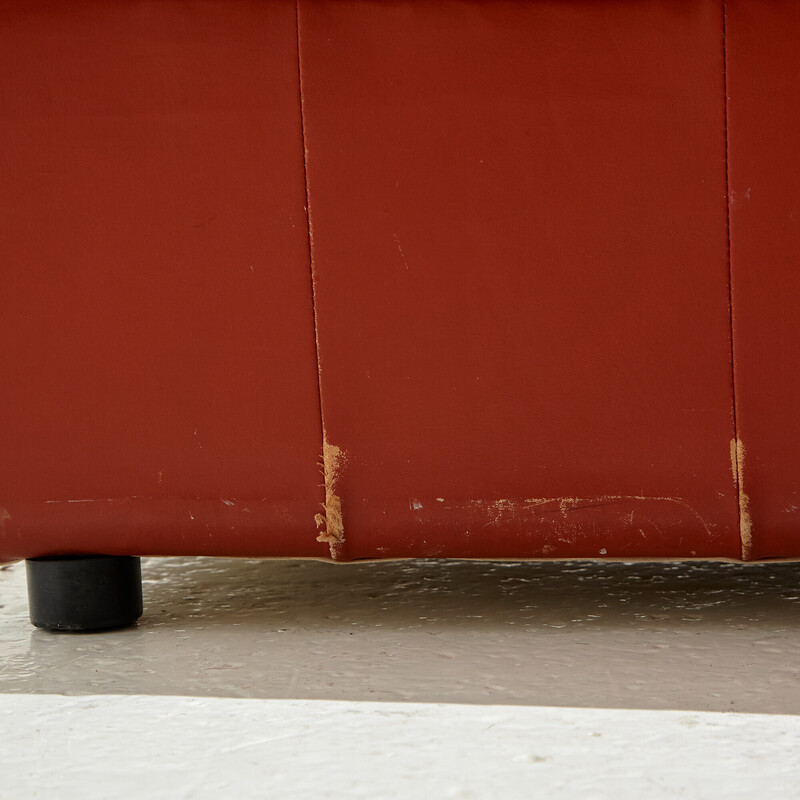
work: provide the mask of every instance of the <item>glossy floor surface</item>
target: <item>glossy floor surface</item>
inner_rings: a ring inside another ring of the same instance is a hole
[[[223,559],[148,559],[143,562],[145,614],[135,628],[96,635],[54,635],[30,628],[27,618],[24,565],[19,563],[0,568],[0,693],[119,694],[556,706],[800,714],[800,566],[790,563],[754,565],[707,563],[497,563],[421,561],[335,565],[311,561],[262,561]]]

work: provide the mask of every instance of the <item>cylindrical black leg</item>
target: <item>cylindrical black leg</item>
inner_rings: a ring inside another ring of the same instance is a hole
[[[29,559],[26,563],[30,618],[33,625],[52,631],[84,632],[123,627],[134,623],[143,612],[140,558],[124,556],[86,555],[81,556],[47,557]]]

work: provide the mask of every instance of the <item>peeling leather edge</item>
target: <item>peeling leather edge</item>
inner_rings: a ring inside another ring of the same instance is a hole
[[[323,505],[323,512],[315,515],[316,526],[323,529],[317,537],[317,541],[328,543],[332,560],[340,560],[342,556],[342,546],[344,542],[344,529],[341,497],[336,492],[338,481],[346,461],[346,455],[339,447],[328,442],[327,437],[323,434],[323,450],[321,467],[323,476],[325,493],[325,501]]]
[[[750,497],[744,490],[744,471],[745,447],[741,439],[737,438],[731,441],[731,453],[733,465],[735,469],[735,482],[737,490],[739,515],[739,522],[742,552],[742,561],[749,561],[752,551],[752,520],[750,512]]]

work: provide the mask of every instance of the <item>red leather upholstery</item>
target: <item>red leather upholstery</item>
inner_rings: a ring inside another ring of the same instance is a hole
[[[368,2],[300,4],[301,62],[321,367],[323,420],[329,441],[349,454],[338,488],[346,514],[344,551],[348,557],[429,555],[498,556],[739,556],[740,544],[729,444],[732,439],[721,7],[707,2],[622,2],[378,3]]]
[[[493,557],[800,557],[793,532],[800,479],[792,464],[800,442],[797,302],[800,237],[795,209],[799,14],[788,0],[409,2],[311,0],[131,3],[0,2],[0,133],[2,297],[0,365],[0,559],[73,552],[314,556],[347,559],[420,556]]]
[[[328,547],[317,542],[313,517],[320,507],[320,418],[309,269],[294,3],[177,3],[53,2],[3,3],[0,27],[0,142],[3,194],[0,227],[3,284],[0,361],[0,505],[5,510],[0,556],[10,558],[55,552],[325,555]]]

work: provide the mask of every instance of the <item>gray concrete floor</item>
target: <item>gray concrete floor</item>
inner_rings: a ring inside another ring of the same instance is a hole
[[[95,635],[48,634],[28,626],[23,563],[0,569],[0,694],[21,693],[166,695],[625,708],[800,714],[800,565],[783,563],[756,565],[700,563],[495,563],[423,561],[336,565],[307,561],[200,559],[148,559],[143,562],[145,613],[136,628]]]

